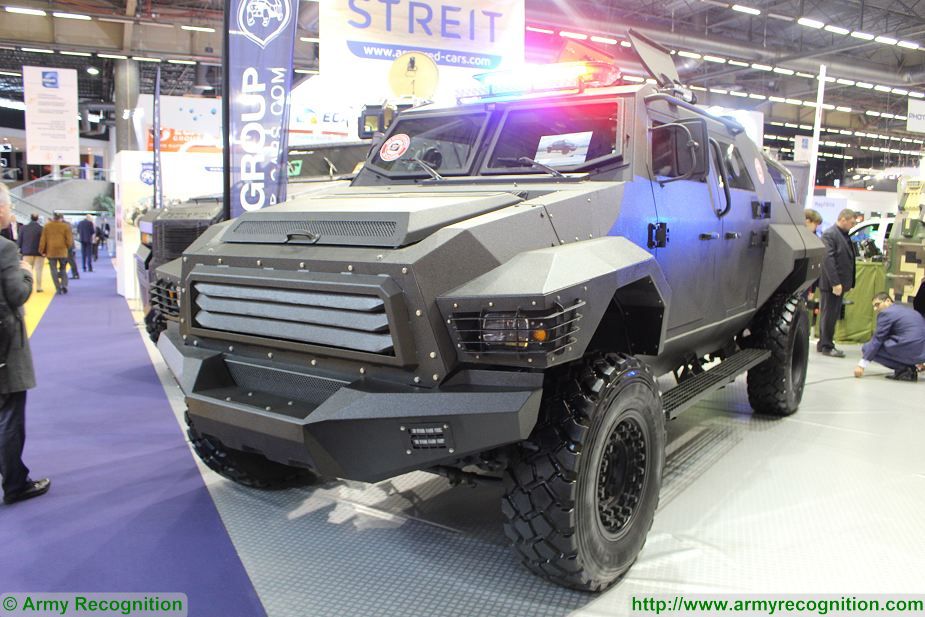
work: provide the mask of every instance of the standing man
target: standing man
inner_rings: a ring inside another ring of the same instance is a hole
[[[84,272],[93,271],[93,262],[92,258],[93,244],[95,233],[95,228],[92,215],[88,213],[84,220],[80,221],[77,226],[78,237],[81,245],[82,263],[82,269]]]
[[[20,251],[24,259],[31,267],[35,276],[36,288],[37,293],[43,293],[43,280],[44,258],[41,254],[39,249],[43,226],[38,222],[39,218],[37,214],[32,214],[30,222],[21,229],[19,241]]]
[[[836,348],[833,341],[836,323],[840,315],[844,294],[854,287],[855,281],[855,260],[854,249],[849,237],[848,233],[855,223],[856,217],[854,210],[844,209],[839,213],[837,221],[821,235],[826,248],[822,274],[819,280],[819,286],[821,297],[821,306],[819,318],[820,326],[820,338],[817,344],[817,351],[823,355],[840,358],[845,356],[844,352]]]
[[[861,378],[871,360],[894,370],[894,375],[887,375],[887,378],[903,381],[917,381],[919,368],[925,361],[925,318],[916,311],[901,305],[894,304],[888,293],[879,293],[872,300],[873,308],[876,314],[876,327],[873,338],[862,346],[862,358],[854,371],[855,377]]]
[[[32,284],[32,275],[29,264],[19,261],[17,246],[7,238],[0,238],[0,473],[4,495],[4,503],[10,504],[42,495],[50,489],[50,482],[47,478],[36,481],[29,479],[29,471],[21,459],[25,440],[25,418],[26,390],[36,387],[30,349],[23,321],[23,306],[31,294]],[[0,228],[5,228],[12,219],[10,199],[7,187],[0,183]]]
[[[66,270],[69,250],[73,243],[73,237],[71,226],[63,220],[63,216],[58,213],[54,213],[54,220],[48,223],[43,230],[40,241],[40,253],[48,259],[55,287],[58,294],[66,294],[68,290],[68,279]]]

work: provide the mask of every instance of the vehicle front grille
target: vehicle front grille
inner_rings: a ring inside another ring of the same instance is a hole
[[[192,221],[168,220],[154,222],[154,259],[159,265],[180,257],[185,249],[189,247],[212,224],[209,220]]]
[[[164,279],[158,279],[151,288],[150,297],[151,306],[167,319],[175,321],[179,320],[179,301],[176,284]]]
[[[395,350],[385,301],[378,296],[355,293],[337,293],[312,289],[287,288],[199,281],[194,283],[193,317],[195,326],[212,330],[271,340],[339,348],[394,357]]]

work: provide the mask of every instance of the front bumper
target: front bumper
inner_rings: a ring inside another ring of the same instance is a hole
[[[158,347],[186,395],[190,418],[199,432],[216,438],[230,448],[258,453],[283,464],[310,468],[324,476],[367,481],[376,481],[411,471],[455,462],[464,457],[526,439],[536,423],[542,392],[543,374],[511,371],[462,371],[434,389],[415,388],[367,377],[351,381],[332,375],[248,359],[183,345],[176,328],[171,328],[160,337]]]

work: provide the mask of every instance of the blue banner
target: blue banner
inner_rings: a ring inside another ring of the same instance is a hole
[[[226,204],[230,217],[285,201],[287,176],[287,149],[293,55],[297,22],[298,0],[230,0],[226,5],[225,95],[226,123],[225,147],[226,157]]]
[[[161,70],[158,65],[156,72],[153,99],[153,142],[154,162],[153,166],[154,176],[154,193],[153,208],[159,209],[163,207],[163,190],[161,156],[161,124],[160,101],[161,79]]]

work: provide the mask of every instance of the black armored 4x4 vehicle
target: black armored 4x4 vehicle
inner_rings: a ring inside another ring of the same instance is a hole
[[[503,479],[505,530],[527,568],[552,581],[578,589],[601,590],[624,575],[642,548],[656,510],[665,456],[666,422],[699,399],[747,372],[748,398],[757,413],[785,416],[797,410],[806,376],[809,326],[800,293],[817,277],[824,248],[805,230],[787,170],[769,161],[733,120],[707,115],[679,91],[673,67],[653,71],[663,87],[624,84],[570,67],[571,88],[512,96],[498,83],[452,108],[420,107],[401,114],[350,185],[303,197],[214,226],[192,244],[182,258],[179,319],[160,336],[159,347],[186,395],[190,436],[197,452],[216,471],[252,487],[324,477],[376,481],[414,470],[432,470],[456,480]],[[581,162],[546,159],[546,143],[566,138],[587,153]],[[652,55],[646,64],[667,63],[652,44],[637,38],[636,47]],[[673,372],[678,385],[662,392],[655,378]]]

